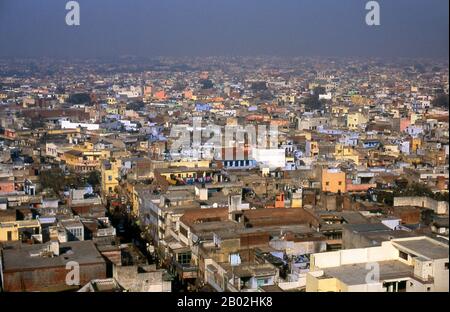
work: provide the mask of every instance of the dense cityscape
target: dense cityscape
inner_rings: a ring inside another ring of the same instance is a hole
[[[126,57],[106,59],[0,58],[0,287],[3,292],[68,291],[91,292],[448,292],[449,178],[449,77],[447,60],[393,58],[295,57]]]

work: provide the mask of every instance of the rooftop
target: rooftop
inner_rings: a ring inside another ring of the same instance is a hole
[[[336,278],[344,283],[348,285],[358,285],[367,284],[366,280],[368,272],[367,263],[358,263],[360,264],[343,265],[338,267],[328,268],[324,269],[324,274],[323,278]],[[379,264],[380,274],[379,280],[381,281],[391,279],[395,279],[411,277],[413,274],[413,267],[396,260],[392,260],[390,261],[386,261],[376,262]]]
[[[432,239],[424,237],[416,239],[398,240],[394,240],[393,243],[399,247],[416,255],[424,257],[430,259],[449,259],[449,246],[442,243]]]
[[[38,254],[44,250],[47,245],[40,244],[30,245],[20,244],[16,248],[8,249],[3,249],[3,258],[4,272],[24,271],[48,268],[52,268],[65,266],[67,262],[74,261],[78,262],[80,265],[89,264],[104,264],[105,261],[95,247],[93,241],[73,241],[75,242],[60,243],[60,256],[42,256]]]

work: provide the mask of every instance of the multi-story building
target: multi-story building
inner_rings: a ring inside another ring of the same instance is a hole
[[[116,159],[114,160],[104,160],[101,165],[101,191],[103,196],[115,193],[116,189],[119,184],[119,171],[121,167],[121,160]]]
[[[339,193],[345,193],[346,191],[346,173],[338,169],[332,168],[334,169],[329,169],[323,168],[322,171],[322,177],[321,175],[322,181],[321,180],[322,186],[322,191],[324,192]]]
[[[307,274],[306,292],[448,292],[449,288],[449,249],[448,244],[426,237],[413,237],[411,238],[403,238],[382,242],[381,246],[355,249],[349,249],[311,255],[311,271]]]
[[[34,235],[38,235],[42,233],[41,228],[40,222],[37,220],[24,220],[20,221],[0,222],[0,242],[22,241],[31,240]]]

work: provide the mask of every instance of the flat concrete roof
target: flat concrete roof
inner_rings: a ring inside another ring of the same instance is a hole
[[[385,225],[381,223],[368,223],[366,224],[344,224],[343,227],[344,228],[356,233],[374,233],[386,232],[391,231],[391,229]]]
[[[3,249],[3,260],[4,272],[24,271],[47,268],[58,267],[65,267],[66,263],[70,261],[77,261],[80,265],[89,264],[104,264],[105,262],[92,241],[73,241],[75,242],[60,243],[60,256],[48,257],[36,255],[47,246],[43,244],[26,245],[22,244],[12,249]]]
[[[393,243],[400,247],[405,249],[418,256],[422,256],[426,258],[433,259],[442,259],[449,258],[449,247],[443,244],[428,238],[423,237],[423,238],[414,239],[408,240],[394,240]]]
[[[321,278],[328,278],[333,277],[338,279],[347,285],[358,285],[367,284],[366,279],[367,276],[372,270],[371,266],[366,268],[367,263],[360,263],[356,264],[344,265],[337,267],[323,269],[325,275]],[[393,279],[408,278],[413,275],[413,267],[396,260],[392,260],[390,261],[384,261],[378,262],[380,275],[379,280],[381,281]]]
[[[238,277],[262,277],[275,275],[277,270],[274,266],[268,263],[261,263],[263,264],[255,263],[250,263],[246,262],[238,265],[232,268],[231,264],[227,263],[219,263],[226,271],[230,273],[233,271],[234,275]]]

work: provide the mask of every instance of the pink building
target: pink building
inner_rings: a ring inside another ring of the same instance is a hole
[[[2,195],[14,192],[15,190],[14,180],[7,178],[2,178],[4,179],[0,179],[0,195]]]
[[[405,130],[411,123],[410,118],[401,118],[400,121],[400,132],[406,131]]]

